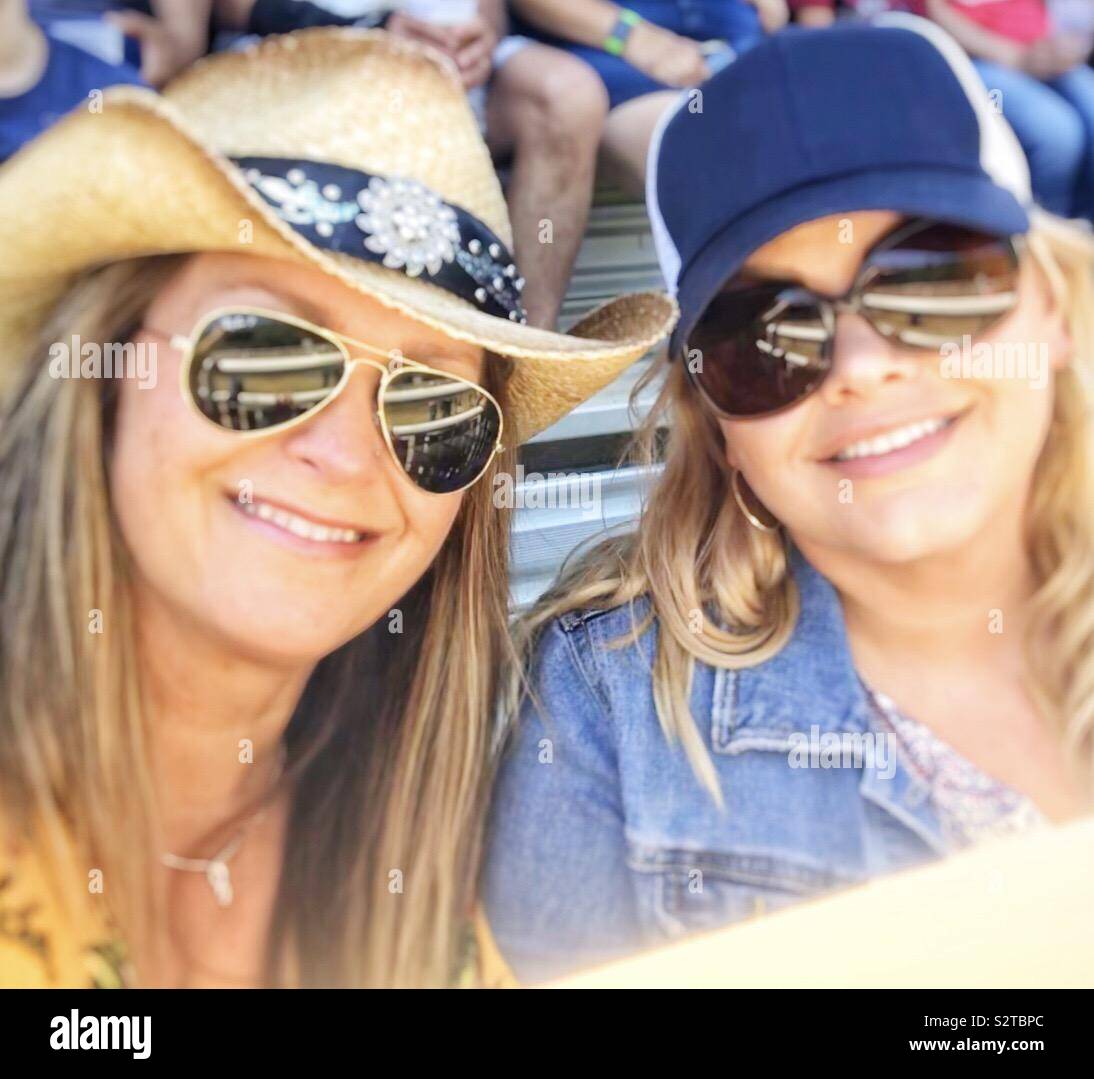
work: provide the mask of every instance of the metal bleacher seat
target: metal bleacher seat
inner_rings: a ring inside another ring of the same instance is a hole
[[[642,469],[618,465],[634,425],[651,405],[656,389],[648,386],[631,413],[628,405],[633,387],[657,354],[651,352],[605,389],[528,443],[521,452],[526,480],[519,484],[512,550],[512,593],[515,608],[529,605],[551,583],[568,554],[608,528],[614,530],[632,526],[638,514],[643,484],[650,478]],[[663,288],[645,207],[602,188],[597,193],[560,319],[563,330],[596,305],[620,293]],[[583,482],[586,495],[596,491],[594,507],[574,504],[577,499],[564,497],[567,484],[571,493]],[[535,505],[528,492],[533,485],[537,488]],[[539,479],[555,472],[556,478]]]

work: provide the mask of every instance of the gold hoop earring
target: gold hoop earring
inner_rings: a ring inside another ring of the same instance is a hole
[[[740,491],[739,483],[740,469],[733,469],[731,481],[731,487],[735,501],[742,514],[753,528],[765,533],[772,533],[778,530],[780,524],[777,520],[770,524],[764,522],[748,508]]]

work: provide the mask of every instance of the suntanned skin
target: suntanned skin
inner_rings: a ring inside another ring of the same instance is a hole
[[[213,0],[152,0],[152,16],[136,11],[108,11],[102,17],[125,35],[137,39],[141,44],[142,62],[141,76],[151,85],[159,87],[205,52],[208,42],[208,22]],[[30,18],[27,0],[0,0],[0,97],[13,97],[30,89],[42,75],[48,58],[48,44],[42,31]]]
[[[607,111],[607,95],[598,77],[584,62],[557,49],[534,43],[515,54],[497,72],[491,85],[487,107],[487,138],[492,151],[499,158],[512,157],[507,197],[514,233],[515,255],[526,282],[524,298],[530,324],[554,329],[585,229],[592,195],[598,147]]]
[[[210,857],[234,834],[237,821],[270,786],[278,763],[278,746],[308,677],[318,660],[383,617],[429,566],[451,528],[463,494],[429,495],[415,488],[393,463],[373,414],[377,370],[358,366],[341,396],[308,423],[253,441],[220,431],[189,410],[177,386],[181,354],[168,343],[172,334],[187,334],[203,313],[228,305],[273,308],[473,380],[481,378],[482,351],[431,331],[306,267],[242,255],[204,254],[192,258],[153,302],[136,341],[157,344],[158,378],[153,390],[123,382],[110,477],[111,494],[122,535],[133,558],[138,648],[153,735],[154,783],[165,821],[161,848],[186,857]],[[136,956],[140,984],[159,986],[258,985],[282,855],[289,791],[282,792],[230,862],[235,902],[221,909],[202,874],[163,869],[160,882],[170,906],[172,934],[153,954]],[[279,534],[242,513],[237,502],[244,489],[255,502],[270,500],[322,524],[343,525],[371,533],[368,542],[338,549]],[[240,764],[240,740],[251,742],[254,764]]]
[[[27,0],[0,0],[0,97],[15,97],[31,89],[41,77],[48,61],[48,44],[42,31],[30,18]]]
[[[614,108],[608,116],[601,146],[603,163],[614,180],[633,197],[643,199],[647,154],[652,134],[664,110],[677,98],[675,91],[661,91],[637,97]],[[699,42],[643,20],[628,34],[622,58],[658,82],[677,88],[698,86],[711,75]],[[562,39],[599,48],[617,22],[623,6],[607,0],[512,0],[513,6],[529,23]],[[788,21],[787,0],[748,0],[757,9],[763,29],[771,34]]]
[[[151,85],[159,88],[205,53],[208,46],[208,32],[212,0],[151,0],[151,15],[131,10],[108,11],[103,16],[124,34],[139,41],[141,50],[141,77]]]
[[[538,43],[525,46],[491,75],[491,55],[508,28],[504,0],[479,0],[477,16],[469,23],[456,27],[425,23],[396,12],[386,24],[390,32],[420,40],[444,51],[456,64],[468,90],[487,83],[486,138],[494,159],[511,164],[506,193],[514,237],[514,253],[526,282],[523,298],[529,324],[554,330],[581,242],[591,201],[597,151],[607,110],[607,97],[599,78],[585,63],[559,50]]]
[[[835,20],[835,13],[833,7],[820,4],[812,4],[798,8],[795,14],[795,21],[800,25],[813,28],[823,28],[832,25]]]

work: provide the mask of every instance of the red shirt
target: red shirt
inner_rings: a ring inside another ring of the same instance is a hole
[[[1051,30],[1044,0],[947,0],[951,8],[958,14],[976,23],[985,29],[1006,38],[1028,44],[1047,36]],[[912,0],[910,7],[915,14],[926,15],[926,0]]]

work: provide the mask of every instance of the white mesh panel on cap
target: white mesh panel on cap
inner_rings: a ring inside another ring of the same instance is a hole
[[[687,103],[690,91],[682,91],[676,101],[665,109],[654,130],[647,155],[646,180],[646,196],[647,210],[658,261],[667,290],[671,296],[675,296],[677,292],[681,261],[680,254],[666,226],[660,207],[657,188],[658,180],[658,162],[663,134],[670,121]]]
[[[1024,208],[1032,203],[1031,179],[1027,159],[1011,127],[995,108],[973,63],[955,39],[939,26],[923,18],[906,13],[890,12],[878,16],[871,21],[873,25],[901,28],[916,32],[928,40],[947,62],[965,93],[977,119],[980,130],[980,160],[983,168],[996,184],[1012,193]]]

